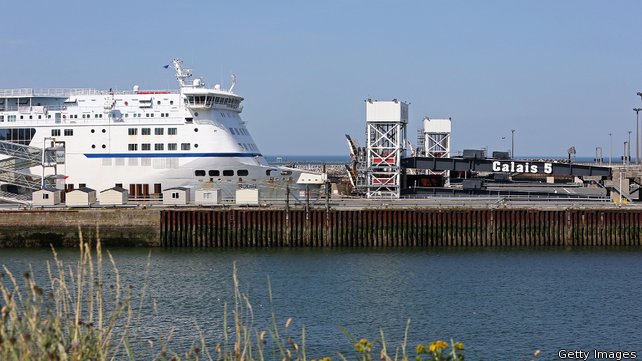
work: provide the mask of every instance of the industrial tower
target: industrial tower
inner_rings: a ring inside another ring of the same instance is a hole
[[[395,99],[391,101],[380,101],[369,99],[366,102],[366,134],[367,138],[366,153],[367,163],[366,176],[367,198],[373,199],[378,198],[399,198],[401,185],[401,158],[405,157],[406,133],[406,128],[408,121],[408,104]]]

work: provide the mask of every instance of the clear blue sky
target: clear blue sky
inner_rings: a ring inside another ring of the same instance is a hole
[[[642,104],[635,92],[642,91],[642,2],[636,0],[430,1],[145,1],[45,1],[23,0],[2,4],[3,20],[0,35],[0,88],[31,87],[82,87],[129,89],[136,83],[145,89],[175,87],[174,73],[161,67],[178,56],[210,85],[220,82],[227,85],[231,72],[238,77],[236,92],[245,97],[243,117],[264,154],[348,154],[343,134],[350,133],[364,143],[365,98],[387,100],[395,98],[411,102],[409,134],[413,144],[423,116],[453,118],[453,149],[489,147],[492,151],[510,148],[510,129],[516,129],[516,154],[521,155],[564,155],[568,146],[575,145],[579,155],[594,156],[596,146],[602,146],[608,158],[609,133],[613,133],[613,154],[619,158],[628,129],[635,135],[635,114],[631,109]]]

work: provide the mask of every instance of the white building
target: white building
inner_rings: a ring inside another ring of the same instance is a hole
[[[99,200],[101,205],[120,205],[127,204],[129,196],[128,191],[121,187],[113,187],[108,189],[107,189],[100,192],[100,196]]]
[[[174,187],[163,190],[163,205],[187,205],[190,201],[190,189],[185,187]]]
[[[236,205],[259,205],[259,189],[236,189]]]
[[[95,189],[84,187],[68,192],[66,195],[66,205],[70,207],[89,207],[97,201]]]
[[[205,189],[199,189],[195,191],[195,203],[202,205],[216,205],[221,204],[222,199],[221,196],[221,190],[217,188],[207,188]]]
[[[32,193],[32,206],[52,206],[57,205],[61,203],[61,197],[62,191],[58,189],[42,189]]]

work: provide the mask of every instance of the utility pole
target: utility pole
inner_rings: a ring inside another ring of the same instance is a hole
[[[635,162],[636,164],[640,164],[640,110],[642,110],[642,108],[632,108],[635,113]]]

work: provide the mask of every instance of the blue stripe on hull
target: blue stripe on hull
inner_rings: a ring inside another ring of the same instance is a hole
[[[251,157],[262,156],[258,153],[105,153],[101,154],[84,154],[85,157],[90,158],[184,158],[188,157],[192,158],[205,157],[221,157],[225,158],[234,157]]]

